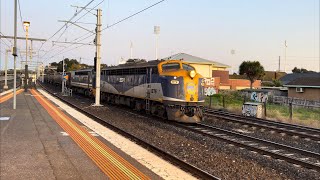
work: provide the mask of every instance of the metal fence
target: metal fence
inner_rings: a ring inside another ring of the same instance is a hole
[[[288,104],[292,103],[292,105],[297,106],[309,108],[320,108],[320,101],[312,101],[304,99],[295,98],[282,96],[273,96],[272,99],[272,103],[284,105],[290,105]]]

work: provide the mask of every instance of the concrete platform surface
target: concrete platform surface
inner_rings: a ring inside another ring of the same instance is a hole
[[[57,123],[47,111],[30,92],[23,92],[17,96],[17,110],[12,110],[12,98],[0,104],[0,114],[1,118],[0,123],[0,131],[1,135],[0,146],[0,179],[89,179],[110,179],[97,165],[61,127]],[[140,171],[153,179],[158,179],[159,177],[151,172],[145,167],[138,164],[135,160],[130,159],[127,161],[133,161],[134,166],[138,166]],[[83,127],[83,125],[76,120],[74,121]],[[9,120],[4,117],[9,117]],[[122,151],[120,154],[124,154]]]

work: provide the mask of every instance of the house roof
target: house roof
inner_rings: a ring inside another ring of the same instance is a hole
[[[229,68],[230,66],[228,65],[213,61],[198,57],[184,53],[180,53],[173,55],[162,59],[167,60],[183,60],[190,63],[209,64],[219,67]]]
[[[288,74],[280,78],[280,80],[284,86],[285,85],[288,84],[290,82],[299,78],[305,78],[312,77],[310,78],[314,77],[315,78],[320,77],[320,73],[292,73]]]
[[[286,75],[286,73],[284,72],[268,71],[263,72],[266,74],[261,78],[263,82],[264,81],[273,81],[276,77],[276,79],[280,79],[282,77]]]
[[[298,78],[292,81],[285,85],[283,86],[290,87],[305,87],[320,88],[320,76],[318,77],[308,77]]]

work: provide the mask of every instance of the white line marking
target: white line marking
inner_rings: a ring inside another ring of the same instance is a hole
[[[61,136],[68,136],[70,135],[66,132],[59,132],[63,135]]]
[[[0,121],[5,121],[10,120],[10,117],[0,117]]]

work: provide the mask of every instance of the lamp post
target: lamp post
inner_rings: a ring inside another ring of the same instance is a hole
[[[28,64],[27,60],[28,54],[28,31],[30,24],[30,22],[26,21],[24,21],[23,24],[26,30],[26,57],[25,72],[25,78],[24,89],[26,93],[28,88],[27,82],[29,81],[27,81],[28,79]]]

